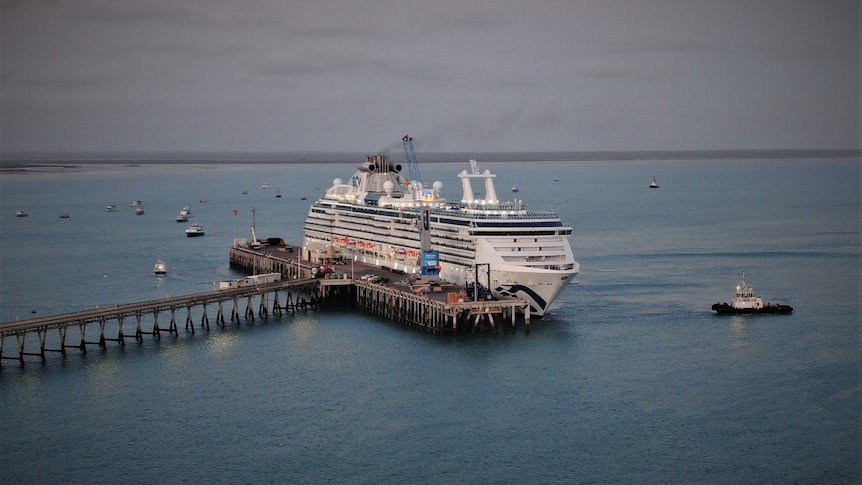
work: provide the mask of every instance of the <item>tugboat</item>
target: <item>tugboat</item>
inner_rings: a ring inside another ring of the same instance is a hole
[[[761,297],[755,295],[753,288],[746,283],[745,274],[743,271],[741,282],[736,288],[735,296],[731,303],[717,303],[712,305],[712,310],[719,315],[736,314],[787,314],[792,313],[793,309],[791,306],[771,303],[764,304]]]

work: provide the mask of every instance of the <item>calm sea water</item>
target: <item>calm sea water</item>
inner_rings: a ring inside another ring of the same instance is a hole
[[[330,309],[155,341],[49,356],[46,363],[5,361],[0,369],[0,474],[5,482],[444,483],[858,483],[860,479],[860,185],[859,160],[640,161],[493,163],[479,162],[498,173],[498,194],[508,195],[511,184],[532,208],[557,210],[575,229],[572,243],[583,272],[530,335],[431,336],[359,312]],[[209,290],[213,282],[234,277],[226,256],[233,237],[249,237],[253,206],[259,234],[298,244],[308,204],[337,177],[349,178],[355,165],[197,165],[89,165],[79,172],[0,175],[0,321]],[[791,316],[717,317],[708,310],[712,302],[729,301],[741,272],[766,300],[790,304],[796,309]],[[465,164],[423,164],[423,179],[443,181],[451,198],[461,198],[456,174]],[[205,238],[186,238],[174,217],[184,205],[206,229]],[[153,263],[162,257],[170,269],[164,278],[152,275]],[[136,217],[128,202],[141,199],[147,214]],[[662,188],[646,189],[654,175]],[[27,210],[28,218],[15,218],[15,210]]]

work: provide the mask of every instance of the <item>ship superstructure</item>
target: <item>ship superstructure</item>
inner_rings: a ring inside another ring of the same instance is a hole
[[[420,274],[423,269],[423,237],[430,238],[430,247],[439,254],[439,277],[462,286],[489,281],[491,295],[515,296],[529,302],[532,314],[541,316],[578,272],[580,266],[574,259],[568,238],[573,229],[561,221],[558,213],[528,210],[522,201],[499,201],[494,184],[495,175],[488,170],[480,171],[475,160],[470,160],[470,170],[459,172],[463,194],[461,201],[448,201],[441,195],[442,183],[438,181],[427,187],[417,180],[407,180],[402,175],[402,166],[390,161],[387,155],[368,156],[349,180],[335,179],[325,194],[312,204],[305,223],[304,245],[306,257],[314,261],[339,257],[413,274]],[[477,278],[480,266],[487,268],[488,275]],[[474,192],[474,184],[481,186],[485,193]]]

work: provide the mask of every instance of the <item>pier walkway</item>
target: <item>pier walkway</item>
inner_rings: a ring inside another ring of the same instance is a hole
[[[300,248],[268,247],[257,249],[234,246],[230,251],[230,265],[252,274],[279,273],[283,280],[274,283],[246,284],[207,292],[93,309],[0,324],[0,366],[4,360],[25,361],[25,356],[36,356],[44,361],[47,352],[65,353],[70,348],[85,353],[89,344],[104,348],[109,340],[124,346],[127,339],[142,341],[145,334],[159,340],[164,332],[177,337],[180,325],[194,335],[197,321],[199,328],[210,330],[210,314],[219,326],[273,316],[281,317],[285,312],[314,309],[323,303],[347,304],[398,323],[436,333],[515,331],[516,315],[522,315],[526,333],[530,331],[530,312],[527,302],[513,297],[490,300],[470,300],[462,288],[434,279],[428,280],[356,262],[347,261],[335,266],[335,271],[325,274],[306,261],[301,261]],[[379,277],[375,279],[355,278],[359,274]],[[87,339],[97,331],[99,336]]]
[[[67,348],[76,348],[86,353],[86,345],[98,345],[104,348],[107,341],[115,341],[124,346],[126,339],[142,340],[144,334],[159,338],[164,333],[177,335],[180,320],[187,330],[195,333],[195,320],[199,319],[201,328],[210,329],[208,306],[214,306],[214,323],[224,326],[228,320],[238,323],[243,319],[253,321],[256,316],[266,319],[271,314],[279,316],[283,313],[309,309],[317,305],[318,280],[306,278],[159,299],[18,321],[0,324],[0,364],[4,358],[22,361],[26,355],[36,355],[44,360],[46,352],[57,352],[65,354]],[[97,325],[98,323],[99,340],[87,341],[88,327]],[[31,334],[38,335],[38,346],[34,343],[27,345],[26,337]],[[57,329],[59,339],[49,341],[48,333]],[[5,345],[7,337],[15,337],[17,346]],[[159,318],[163,314],[169,315],[169,320],[161,324]],[[136,323],[134,329],[129,328],[131,319]],[[226,307],[230,307],[230,313],[226,313]],[[15,355],[8,353],[16,349]],[[76,331],[67,332],[71,328]]]

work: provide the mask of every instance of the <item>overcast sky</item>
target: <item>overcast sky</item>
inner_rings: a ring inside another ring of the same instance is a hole
[[[855,148],[860,147],[860,7],[856,0],[362,0],[2,0],[2,97],[0,101],[0,139],[3,151],[200,151],[375,151],[399,142],[404,131],[412,133],[418,151],[510,151]]]

